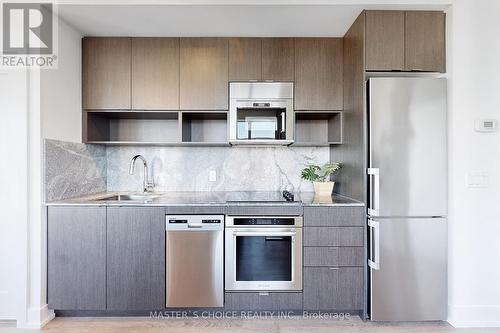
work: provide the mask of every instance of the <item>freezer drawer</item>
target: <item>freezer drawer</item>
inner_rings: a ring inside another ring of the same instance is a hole
[[[378,219],[369,221],[371,249],[370,258],[370,305],[371,319],[377,321],[412,321],[445,320],[447,316],[447,220],[442,218],[426,218],[404,219]]]

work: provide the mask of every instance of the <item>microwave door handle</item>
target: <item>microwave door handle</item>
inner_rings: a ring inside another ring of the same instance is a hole
[[[282,121],[281,131],[286,133],[286,117],[285,119],[286,115],[285,112],[282,112],[281,115],[281,123]]]

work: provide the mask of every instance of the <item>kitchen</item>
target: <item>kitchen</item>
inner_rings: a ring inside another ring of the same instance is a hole
[[[166,13],[168,8],[133,8],[125,6],[62,5],[58,7],[59,23],[79,32],[70,37],[77,51],[63,48],[64,28],[59,30],[59,70],[71,72],[74,85],[63,88],[71,94],[77,94],[79,126],[65,121],[62,110],[53,110],[52,133],[68,131],[75,140],[47,134],[41,143],[42,205],[42,253],[40,298],[46,323],[64,328],[67,321],[93,317],[147,318],[153,313],[174,313],[190,324],[201,313],[236,313],[240,319],[252,313],[286,314],[295,319],[309,314],[337,316],[337,321],[326,321],[323,325],[340,325],[338,316],[353,318],[360,329],[382,329],[387,321],[446,332],[449,318],[449,246],[448,121],[449,113],[448,6],[376,8],[365,6],[319,8],[331,15],[345,15],[337,31],[326,34],[296,33],[258,34],[155,32],[134,33],[133,26],[108,26],[102,18],[115,11],[124,15]],[[496,121],[483,116],[476,124],[476,133],[494,132]],[[48,69],[40,72],[41,85],[51,76]],[[94,17],[99,24],[89,25],[88,17]],[[57,108],[57,100],[44,102]],[[67,60],[63,54],[79,55]],[[482,181],[481,173],[473,181]]]

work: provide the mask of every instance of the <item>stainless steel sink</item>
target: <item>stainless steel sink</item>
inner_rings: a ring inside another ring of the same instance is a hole
[[[155,194],[120,194],[118,195],[112,195],[95,199],[95,201],[150,201],[155,198],[159,197],[159,195]]]

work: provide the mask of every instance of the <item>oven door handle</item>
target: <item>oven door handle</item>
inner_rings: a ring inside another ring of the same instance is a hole
[[[253,232],[237,231],[233,231],[233,235],[236,236],[255,236],[274,237],[281,237],[292,236],[296,236],[296,232]]]
[[[268,241],[281,241],[286,240],[286,237],[284,236],[265,236],[265,240]]]

